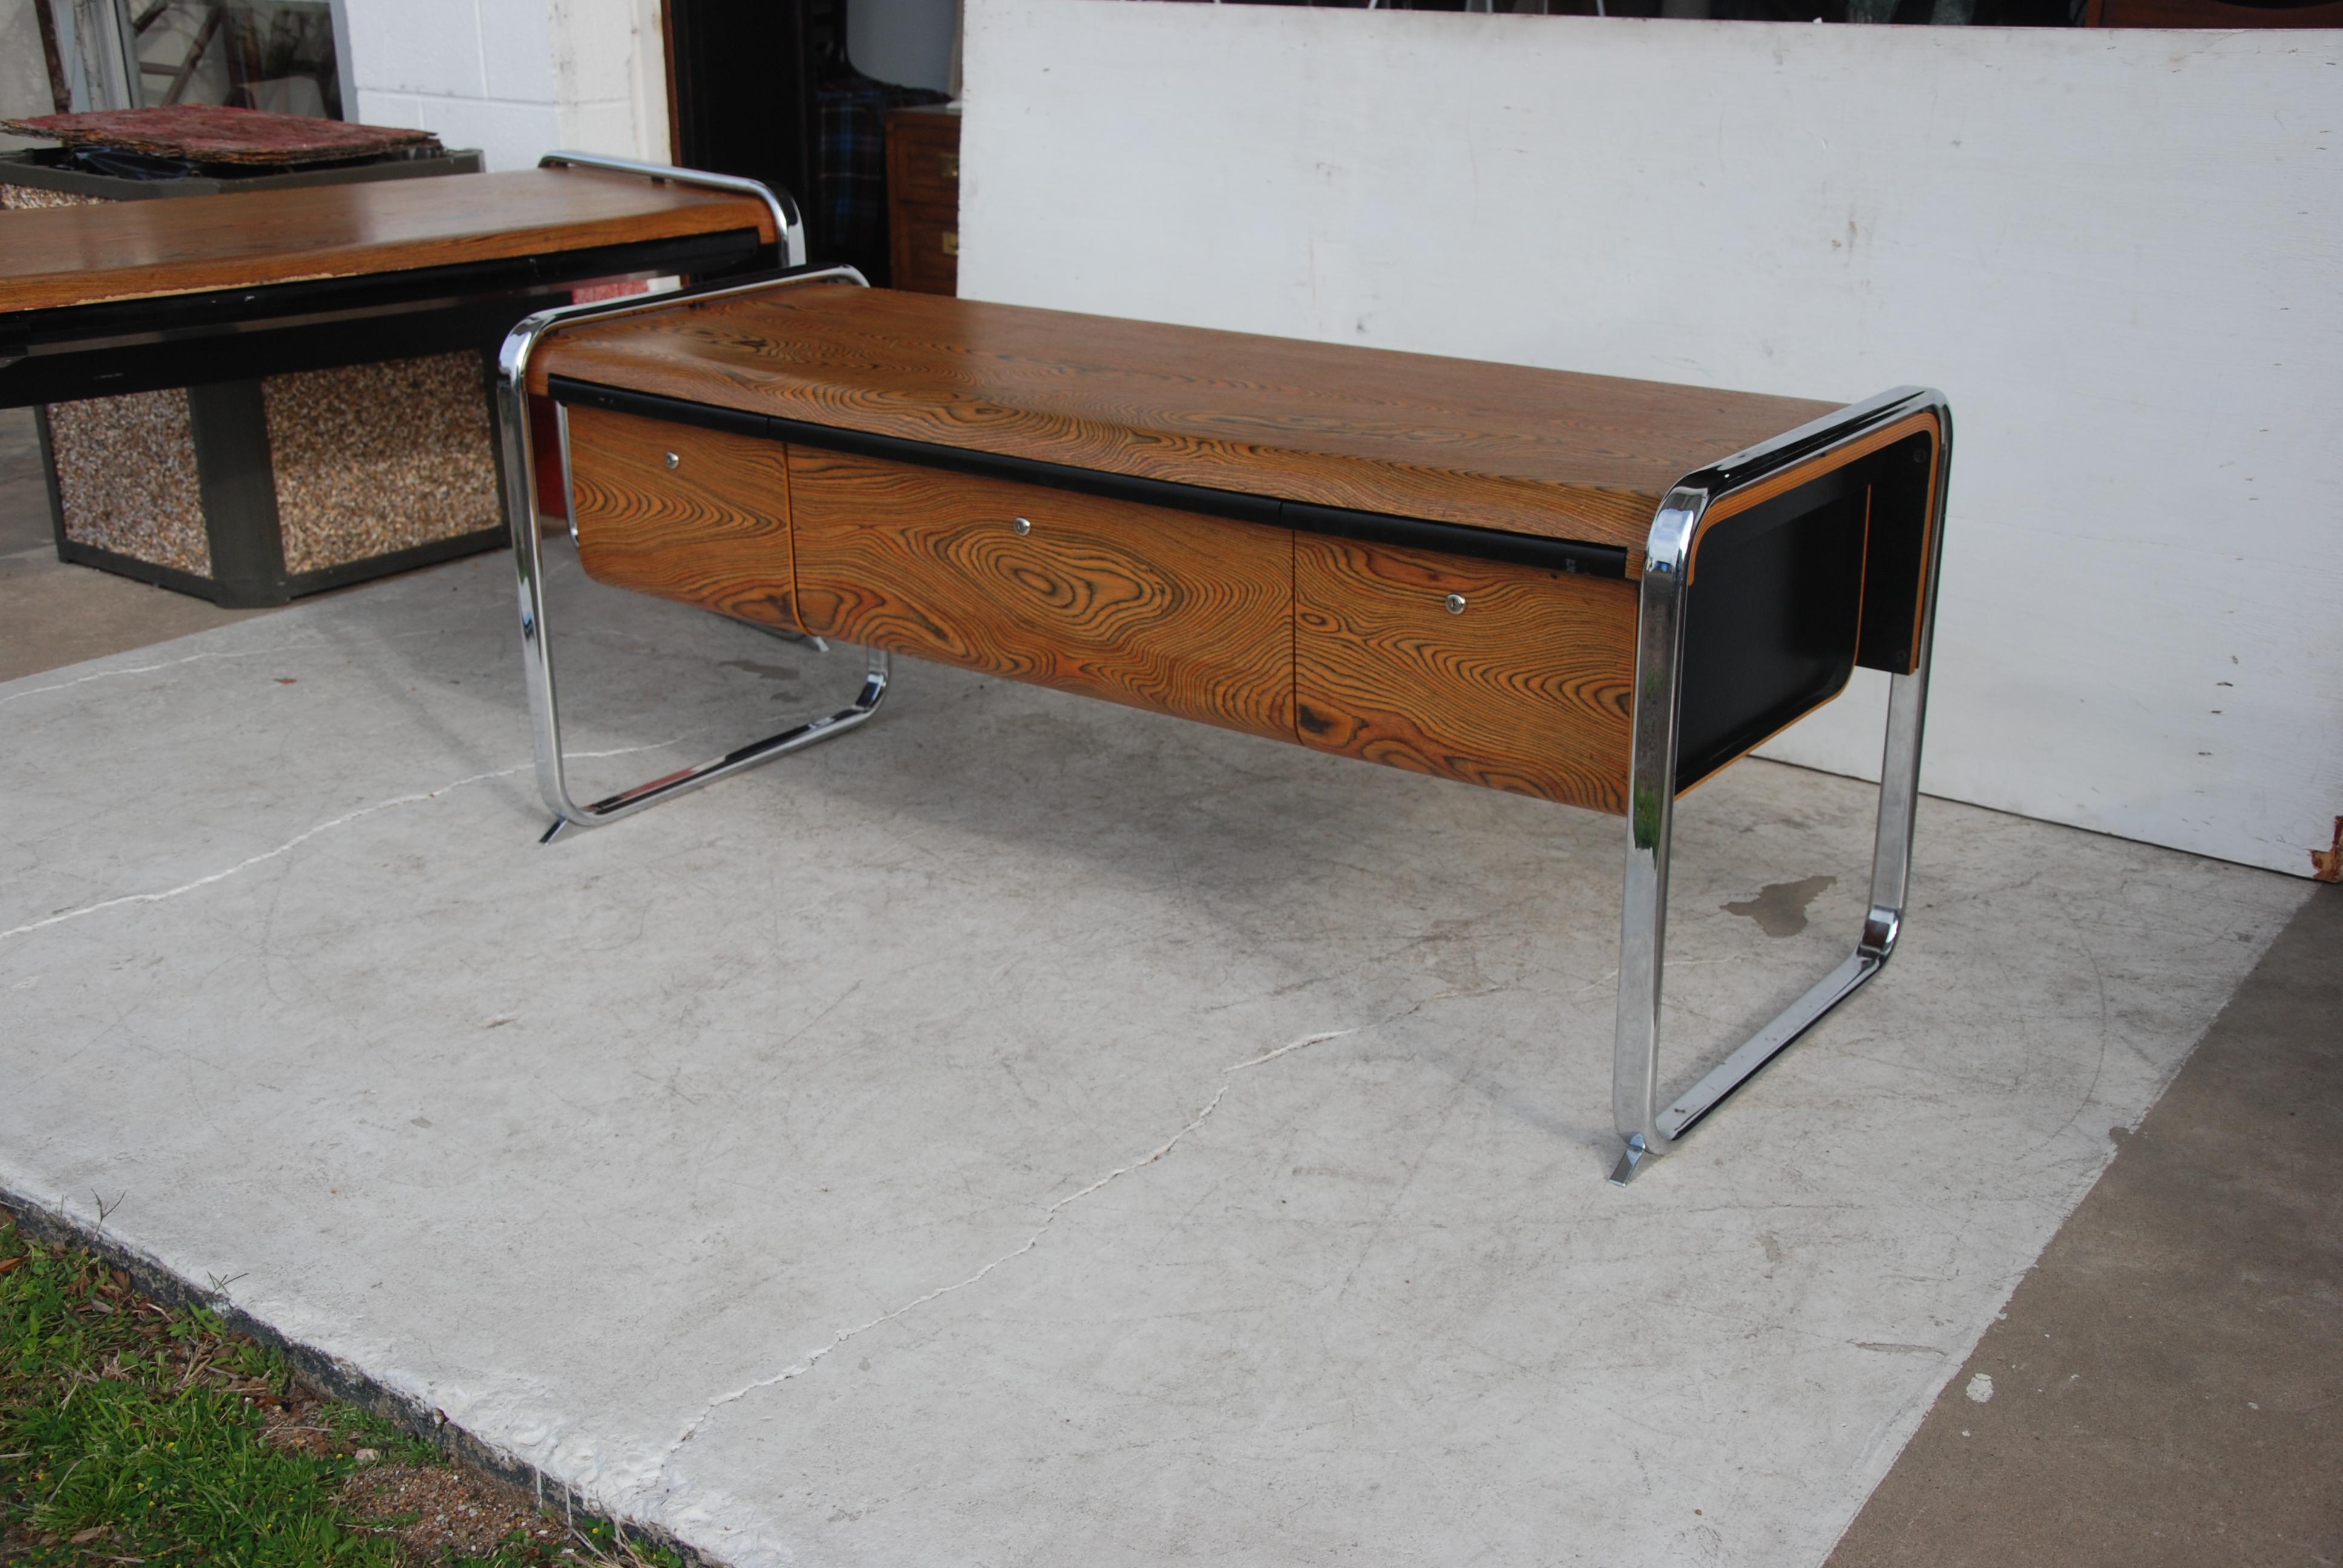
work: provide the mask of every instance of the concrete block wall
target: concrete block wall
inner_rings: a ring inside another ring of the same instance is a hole
[[[547,151],[558,147],[666,160],[669,148],[663,56],[656,0],[346,0],[358,118],[370,123],[432,129],[449,147],[480,147],[490,169],[528,168]]]

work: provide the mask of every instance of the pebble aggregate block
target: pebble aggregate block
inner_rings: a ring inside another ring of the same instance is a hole
[[[478,355],[464,352],[266,377],[262,382],[285,565],[290,574],[314,571],[498,527],[501,518],[483,371]],[[173,389],[47,406],[67,537],[75,541],[201,576],[212,568],[186,393]]]
[[[1817,1564],[2020,1276],[2306,891],[2291,879],[1935,800],[1924,802],[1906,942],[1890,970],[1630,1190],[1606,1186],[1620,823],[918,663],[864,729],[610,828],[540,849],[505,558],[465,562],[0,689],[0,1188],[85,1216],[105,1192],[110,1232],[192,1279],[227,1279],[239,1304],[613,1508],[736,1563]],[[1749,762],[1684,801],[1671,926],[1670,1075],[1676,1085],[1835,960],[1859,920],[1873,793],[1858,783]],[[855,684],[853,653],[820,657],[681,608],[588,588],[561,568],[555,611],[585,799],[766,732]]]
[[[209,576],[211,562],[187,393],[172,388],[45,406],[41,416],[46,419],[65,535],[75,542],[200,576]]]

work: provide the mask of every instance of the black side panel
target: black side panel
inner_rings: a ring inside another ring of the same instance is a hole
[[[1700,542],[1684,608],[1684,647],[1676,789],[1685,789],[1796,718],[1840,692],[1853,669],[1862,609],[1866,511],[1871,493],[1855,470],[1842,470],[1713,526]]]
[[[1917,656],[1916,636],[1928,545],[1932,437],[1917,433],[1864,461],[1874,489],[1865,573],[1865,603],[1857,663],[1895,674],[1911,673]]]

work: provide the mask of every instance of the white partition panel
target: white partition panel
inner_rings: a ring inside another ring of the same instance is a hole
[[[1706,24],[1042,0],[970,0],[960,286],[970,297],[1785,394],[1850,399],[1902,381],[1934,383],[1951,395],[1958,432],[1925,786],[1934,793],[2302,875],[2334,838],[2343,786],[2343,35],[2024,31]],[[1775,741],[1770,756],[1875,777],[1885,682],[1863,677],[1851,695]]]

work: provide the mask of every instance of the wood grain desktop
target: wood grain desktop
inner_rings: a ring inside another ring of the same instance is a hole
[[[1682,474],[1833,410],[1835,405],[846,286],[802,286],[568,327],[545,345],[532,390],[549,374],[706,405],[916,441],[1329,507],[1393,513],[1468,527],[1624,547],[1635,558],[1664,490]]]

